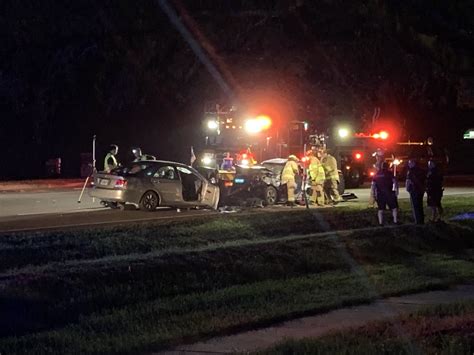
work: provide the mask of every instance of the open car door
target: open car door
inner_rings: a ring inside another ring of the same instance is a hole
[[[201,199],[201,203],[214,209],[217,209],[219,201],[220,195],[220,190],[218,186],[212,184],[207,180],[204,179],[202,182]]]

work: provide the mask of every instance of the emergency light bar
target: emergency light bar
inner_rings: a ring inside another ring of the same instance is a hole
[[[382,131],[378,133],[375,133],[371,136],[376,139],[380,139],[384,140],[388,139],[389,133],[385,131]]]
[[[381,132],[371,134],[361,133],[357,133],[353,136],[360,138],[371,138],[376,139],[387,140],[389,137],[389,133],[386,131],[379,131]]]

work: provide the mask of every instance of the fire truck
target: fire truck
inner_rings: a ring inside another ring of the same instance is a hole
[[[213,105],[205,111],[205,119],[203,123],[204,145],[196,158],[195,166],[208,178],[219,180],[230,180],[233,169],[236,165],[245,166],[252,166],[261,161],[274,158],[283,158],[293,154],[301,158],[305,152],[305,146],[309,148],[309,122],[295,120],[276,124],[269,115],[261,114],[250,117],[241,113],[234,107],[226,108],[219,105]]]
[[[386,130],[381,130],[377,132],[367,133],[352,133],[349,128],[338,128],[337,139],[329,142],[328,146],[340,160],[341,168],[345,177],[346,187],[357,187],[375,175],[377,155],[380,155],[383,160],[387,161],[397,177],[402,180],[406,177],[407,169],[407,163],[410,158],[415,158],[422,167],[427,167],[428,160],[435,160],[442,171],[446,171],[449,163],[449,158],[446,150],[435,144],[432,138],[428,138],[424,140],[398,140],[396,136],[392,137],[390,131]]]
[[[309,122],[293,120],[285,123],[275,123],[270,116],[262,114],[251,117],[242,115],[233,107],[226,109],[218,104],[205,112],[205,119],[203,123],[204,139],[204,146],[197,155],[194,166],[207,178],[221,187],[221,195],[224,199],[238,190],[237,188],[248,188],[255,192],[256,197],[261,197],[263,190],[264,200],[268,205],[272,199],[270,195],[274,195],[277,201],[281,202],[284,197],[275,181],[279,181],[279,177],[274,176],[274,166],[268,162],[274,162],[275,158],[284,161],[291,154],[295,155],[302,160],[301,168],[304,172],[305,151],[311,149],[312,143],[311,132],[314,131]],[[251,180],[265,181],[264,185],[254,182],[248,186],[235,186]],[[344,193],[344,176],[340,175],[340,193]]]
[[[276,157],[275,149],[276,131],[271,118],[264,114],[260,114],[250,117],[239,112],[235,106],[226,107],[219,104],[212,104],[206,106],[202,128],[204,135],[204,146],[198,151],[194,165],[197,170],[212,182],[220,185],[222,200],[226,197],[232,189],[237,170],[250,168],[265,159]]]
[[[428,163],[429,159],[435,161],[437,166],[443,174],[447,173],[449,162],[449,157],[447,150],[435,144],[432,138],[425,139],[427,140],[413,141],[401,141],[389,146],[385,155],[385,160],[388,161],[398,179],[403,179],[406,177],[408,168],[408,160],[414,158],[422,169],[427,170]]]
[[[354,133],[349,127],[338,127],[333,132],[332,139],[329,139],[327,146],[332,153],[339,161],[341,169],[345,179],[346,187],[353,188],[359,187],[369,178],[375,174],[375,164],[377,152],[385,152],[389,144],[390,135],[388,131],[382,130],[372,133],[362,133],[358,132]]]

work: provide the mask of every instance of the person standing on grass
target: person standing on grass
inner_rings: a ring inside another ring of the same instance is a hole
[[[417,164],[416,159],[410,159],[408,162],[408,171],[406,181],[406,189],[410,196],[411,203],[413,216],[416,224],[424,224],[423,198],[425,191],[425,180],[426,176],[424,172]]]
[[[398,192],[398,185],[396,179],[393,174],[388,168],[388,162],[382,162],[379,169],[373,178],[371,190],[378,207],[378,221],[380,226],[384,225],[383,217],[384,211],[387,205],[391,209],[394,224],[398,224],[398,202],[397,198]]]
[[[441,217],[443,212],[441,201],[443,194],[443,177],[441,173],[438,169],[436,163],[432,160],[428,160],[428,171],[426,181],[427,202],[427,206],[431,208],[432,212],[432,222],[437,222],[441,221]]]

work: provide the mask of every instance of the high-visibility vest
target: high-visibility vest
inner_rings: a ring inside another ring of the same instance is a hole
[[[106,156],[104,160],[104,170],[105,172],[109,172],[117,167],[118,165],[117,158],[116,160],[115,155],[109,152]],[[110,159],[111,161],[111,162],[109,161]]]
[[[335,158],[331,155],[328,154],[327,156],[322,159],[322,163],[325,171],[326,177],[328,179],[334,179],[338,181],[339,181],[339,176],[337,166],[337,162]]]
[[[312,181],[318,184],[320,184],[324,183],[325,179],[325,172],[323,167],[321,163],[318,158],[314,157],[311,157],[310,160],[309,171],[309,175]]]
[[[289,181],[293,181],[295,180],[295,176],[298,172],[298,166],[296,162],[292,160],[288,160],[285,165],[283,169],[282,174],[281,183],[286,183]]]

